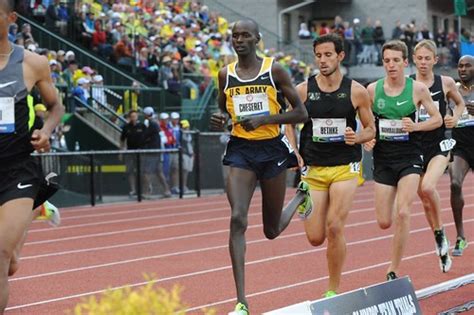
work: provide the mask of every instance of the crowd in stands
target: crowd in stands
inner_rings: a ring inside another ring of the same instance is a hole
[[[328,33],[337,33],[344,39],[347,59],[346,62],[350,65],[362,64],[365,63],[381,65],[381,57],[379,53],[382,46],[387,40],[396,39],[404,41],[409,49],[409,58],[412,58],[412,52],[417,43],[424,39],[429,39],[434,40],[438,47],[441,59],[440,63],[444,65],[450,63],[455,66],[459,58],[459,42],[470,43],[474,43],[474,34],[470,34],[467,29],[462,29],[460,38],[453,28],[447,30],[440,28],[434,34],[428,28],[426,24],[418,25],[414,19],[410,23],[404,24],[397,20],[391,34],[385,34],[380,19],[373,22],[371,18],[367,19],[363,26],[359,18],[354,18],[352,22],[343,20],[340,16],[336,16],[332,25],[330,25],[326,22],[312,22],[309,28],[307,23],[301,23],[298,35],[300,39],[315,39]]]

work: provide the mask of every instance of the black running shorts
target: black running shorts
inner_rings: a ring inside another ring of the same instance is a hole
[[[42,172],[41,165],[38,158],[30,156],[12,161],[2,162],[0,170],[0,206],[9,201],[21,198],[28,198],[35,199],[39,190],[42,179]]]
[[[410,174],[416,174],[420,175],[423,170],[423,163],[421,159],[409,160],[405,161],[383,162],[374,162],[374,178],[375,182],[387,185],[393,186],[397,186],[399,180],[403,177]]]
[[[232,136],[229,140],[223,160],[223,164],[228,166],[246,169],[254,172],[259,180],[273,178],[290,167],[297,166],[297,159],[285,136],[280,136],[266,140],[249,140]]]

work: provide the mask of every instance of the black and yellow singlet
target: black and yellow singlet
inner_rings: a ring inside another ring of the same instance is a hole
[[[239,78],[236,72],[236,68],[237,62],[232,63],[227,66],[227,72],[226,85],[223,90],[226,96],[226,108],[232,120],[233,126],[231,134],[233,136],[250,140],[261,140],[275,138],[280,134],[280,127],[278,124],[264,125],[252,131],[245,131],[241,125],[237,123],[244,118],[253,116],[274,115],[279,113],[283,108],[277,100],[277,89],[273,80],[271,70],[273,63],[273,58],[263,58],[261,68],[258,74],[255,78],[246,80]]]

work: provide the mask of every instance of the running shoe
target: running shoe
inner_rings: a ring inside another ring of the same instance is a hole
[[[40,207],[40,215],[36,218],[39,220],[43,220],[47,221],[54,227],[56,227],[60,225],[60,214],[58,208],[52,204],[48,201],[45,201]]]
[[[391,271],[392,272],[387,273],[386,277],[387,281],[389,281],[397,279],[398,277],[395,272]]]
[[[439,257],[444,256],[448,254],[449,248],[449,242],[445,234],[444,229],[443,227],[441,230],[437,230],[434,232],[436,244],[436,252]]]
[[[465,238],[459,237],[458,237],[454,248],[452,254],[454,256],[462,256],[464,250],[468,247],[468,243]]]
[[[310,194],[310,188],[309,186],[306,182],[302,181],[298,184],[297,191],[297,192],[301,192],[306,195],[303,201],[300,205],[299,205],[297,209],[299,217],[304,220],[305,219],[310,215],[313,209],[312,200]]]
[[[440,256],[440,268],[443,273],[447,273],[450,269],[452,264],[452,260],[448,252],[446,255]]]
[[[337,292],[331,290],[329,290],[327,291],[323,294],[324,299],[325,298],[329,298],[337,295]]]
[[[236,306],[234,312],[235,315],[248,315],[250,314],[248,309],[246,305],[242,303],[238,302]]]

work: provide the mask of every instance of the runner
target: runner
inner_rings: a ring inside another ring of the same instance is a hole
[[[64,110],[58,101],[57,94],[51,80],[48,59],[25,50],[21,46],[12,45],[8,40],[8,26],[16,21],[16,14],[14,10],[14,0],[0,0],[0,110],[2,114],[0,120],[0,245],[1,252],[0,263],[2,271],[0,275],[0,313],[4,312],[7,304],[9,291],[8,276],[13,274],[18,268],[19,258],[16,249],[21,245],[28,227],[32,220],[34,203],[40,205],[46,200],[38,200],[37,196],[43,181],[43,177],[39,160],[30,156],[34,149],[41,153],[49,149],[49,137],[59,122]],[[34,85],[39,89],[42,100],[49,112],[49,116],[41,129],[33,130],[34,108],[28,107],[26,99]]]
[[[395,279],[399,268],[409,233],[410,212],[418,187],[423,165],[419,136],[415,132],[432,130],[441,126],[442,119],[431,98],[428,88],[423,84],[405,76],[403,71],[408,64],[408,48],[403,42],[395,40],[387,43],[382,47],[383,62],[386,73],[386,77],[368,85],[368,89],[373,105],[373,110],[376,119],[377,133],[376,140],[371,141],[368,146],[369,148],[375,145],[373,155],[374,161],[375,203],[377,220],[380,227],[387,230],[392,224],[392,218],[395,219],[395,233],[392,246],[391,263],[387,272],[387,280]],[[417,122],[416,113],[422,103],[431,119],[421,122]]]
[[[418,189],[418,194],[422,201],[426,217],[431,228],[434,233],[437,254],[440,258],[440,267],[442,272],[448,272],[451,267],[452,262],[449,252],[449,242],[444,231],[441,215],[440,198],[436,189],[436,185],[446,169],[447,169],[450,157],[450,151],[454,146],[455,142],[448,138],[446,132],[455,126],[464,109],[464,102],[456,87],[453,79],[449,77],[436,75],[433,72],[433,68],[437,61],[437,55],[436,44],[430,40],[423,40],[415,46],[413,58],[417,69],[417,73],[410,77],[422,83],[429,88],[431,96],[435,105],[444,119],[444,124],[440,127],[431,131],[420,132],[423,158],[423,171]],[[422,105],[418,116],[420,121],[424,121],[430,118]],[[456,104],[454,114],[450,115],[447,110],[450,99]]]
[[[474,170],[474,57],[470,55],[465,55],[459,61],[458,66],[458,70],[460,81],[458,88],[466,104],[466,108],[458,122],[457,127],[453,129],[453,137],[456,141],[456,145],[453,151],[453,161],[450,166],[449,171],[451,182],[451,203],[457,234],[457,238],[455,247],[452,253],[455,256],[461,256],[468,245],[464,232],[462,215],[464,206],[464,200],[462,190],[463,183],[469,169]]]
[[[233,124],[231,135],[222,164],[230,166],[226,192],[231,206],[230,238],[229,245],[238,300],[235,310],[237,314],[249,314],[245,290],[245,233],[248,223],[247,219],[250,202],[258,181],[261,187],[264,234],[269,239],[274,239],[285,229],[300,204],[309,207],[311,203],[306,187],[302,187],[293,200],[282,211],[286,188],[286,169],[297,164],[296,158],[286,138],[280,134],[280,124],[304,122],[307,118],[307,114],[296,92],[286,71],[271,58],[260,58],[256,56],[256,46],[260,39],[257,23],[251,20],[243,20],[235,23],[232,32],[232,43],[238,57],[237,61],[220,70],[218,77],[219,81],[219,92],[218,101],[221,113],[215,113],[211,118],[211,129],[222,130],[230,115]],[[277,100],[277,90],[281,90],[293,107],[292,111],[279,114],[283,109]]]

